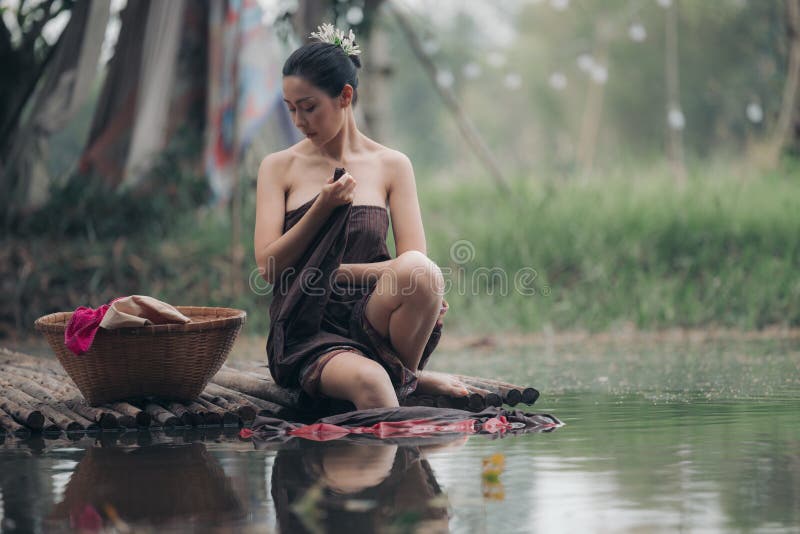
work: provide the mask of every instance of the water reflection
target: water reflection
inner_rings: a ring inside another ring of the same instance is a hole
[[[448,502],[425,455],[431,451],[457,447],[464,443],[466,438],[460,437],[444,444],[413,446],[392,444],[380,445],[350,441],[339,441],[324,443],[298,442],[296,448],[278,450],[272,470],[271,491],[280,532],[372,532],[389,530],[435,532],[448,532],[449,512]]]
[[[162,527],[178,524],[218,524],[244,517],[244,509],[221,465],[207,450],[203,442],[177,445],[167,444],[131,448],[109,447],[90,447],[72,473],[63,490],[63,498],[53,507],[45,521],[49,530],[79,528],[94,530],[106,527],[126,528],[129,523]]]
[[[24,448],[13,455],[13,462],[5,461],[0,468],[0,494],[2,494],[2,519],[0,519],[0,532],[36,532],[40,521],[42,500],[45,500],[45,505],[50,504],[46,499],[50,493],[48,486],[50,482],[47,477],[41,475],[41,465],[39,455],[43,446],[43,440],[38,439],[31,442],[34,447],[30,449]]]
[[[530,368],[545,393],[535,410],[554,414],[568,424],[556,433],[503,437],[472,436],[462,448],[453,442],[437,453],[429,442],[381,444],[363,442],[313,443],[296,439],[266,442],[262,448],[219,430],[115,433],[73,441],[37,436],[24,440],[8,434],[0,446],[0,531],[11,532],[69,531],[71,510],[88,502],[108,526],[107,503],[134,532],[155,524],[149,531],[197,531],[201,520],[216,524],[207,530],[264,532],[377,531],[528,532],[532,531],[695,532],[798,532],[800,505],[800,343],[735,346],[729,351],[706,346],[683,352],[661,349],[635,354],[595,348],[585,353],[524,356],[460,354],[452,367],[473,375],[523,376]],[[500,454],[506,459],[498,486],[489,486],[485,461]],[[112,458],[78,489],[86,467],[99,452]],[[192,486],[200,486],[208,499],[180,508],[184,496],[192,494]],[[137,462],[149,476],[130,474],[125,462]],[[128,500],[141,506],[139,515],[125,507]],[[167,461],[180,450],[185,457]]]

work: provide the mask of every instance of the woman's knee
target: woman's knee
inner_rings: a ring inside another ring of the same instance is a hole
[[[397,398],[388,373],[379,363],[355,352],[344,352],[337,355],[323,368],[320,385],[322,393],[332,397],[352,401],[358,409],[397,406]]]
[[[428,299],[441,299],[444,287],[444,279],[440,268],[422,252],[412,250],[403,253],[395,259],[392,270],[397,282],[398,293],[405,297],[413,296]]]
[[[380,407],[397,406],[397,398],[388,373],[382,366],[373,360],[365,359],[362,365],[355,369],[352,375],[355,396],[352,400],[359,409]]]

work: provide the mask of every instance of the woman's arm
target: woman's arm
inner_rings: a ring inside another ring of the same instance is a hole
[[[412,165],[408,157],[397,151],[393,156],[390,175],[388,197],[397,256],[412,249],[426,254],[426,242]]]
[[[352,178],[344,177],[335,183],[326,185],[309,209],[295,225],[283,235],[283,229],[285,214],[285,193],[287,188],[284,181],[290,162],[289,157],[279,152],[265,158],[260,165],[257,184],[256,217],[254,236],[255,258],[261,274],[267,282],[274,284],[285,269],[294,265],[302,256],[335,207],[353,190]]]
[[[387,261],[368,263],[355,263],[341,264],[337,270],[335,280],[337,284],[350,285],[367,285],[378,280],[378,279],[391,265],[394,260],[385,260]]]

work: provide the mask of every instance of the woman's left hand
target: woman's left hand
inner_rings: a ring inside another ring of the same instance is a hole
[[[443,324],[443,318],[449,309],[449,305],[445,299],[442,300],[442,305],[440,309],[439,315],[436,322],[435,326],[440,328]]]

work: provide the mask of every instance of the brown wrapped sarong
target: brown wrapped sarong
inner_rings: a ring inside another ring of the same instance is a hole
[[[285,387],[301,387],[311,397],[319,396],[319,381],[324,365],[337,354],[345,350],[359,353],[380,363],[388,372],[400,400],[416,389],[417,375],[404,365],[387,339],[380,335],[365,317],[366,304],[375,288],[376,283],[343,287],[334,283],[335,272],[342,263],[373,263],[391,259],[386,244],[389,221],[388,212],[384,206],[348,204],[335,209],[293,269],[286,269],[274,288],[270,312],[270,330],[266,347],[270,371],[276,382]],[[311,199],[305,204],[286,213],[283,232],[287,231],[303,217],[315,199]],[[441,325],[433,330],[424,350],[419,368],[423,368],[441,338]]]

